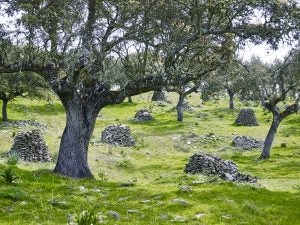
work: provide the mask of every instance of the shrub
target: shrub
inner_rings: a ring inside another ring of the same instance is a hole
[[[75,219],[77,225],[97,225],[99,224],[97,216],[94,211],[90,211],[86,210],[87,211],[84,211],[78,214]]]
[[[101,171],[98,173],[98,176],[101,182],[104,183],[108,181],[107,174],[106,176],[105,172]]]
[[[131,163],[130,159],[123,159],[121,160],[117,162],[116,161],[116,166],[120,168],[133,168],[134,166],[132,162]]]
[[[8,158],[6,162],[7,164],[13,166],[17,165],[20,160],[20,158],[19,154],[15,151],[10,151],[12,152],[9,152],[7,156]]]
[[[16,182],[17,178],[18,179],[20,178],[16,176],[15,175],[12,168],[10,167],[9,167],[5,169],[3,173],[0,174],[1,177],[5,179],[4,180],[9,184],[12,184]]]

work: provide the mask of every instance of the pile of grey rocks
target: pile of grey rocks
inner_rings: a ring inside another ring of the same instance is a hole
[[[130,147],[135,145],[135,140],[133,136],[132,137],[130,129],[128,126],[122,125],[110,125],[103,130],[101,136],[101,142],[106,143],[112,145],[126,147]]]
[[[253,109],[242,109],[239,114],[235,121],[235,124],[243,126],[258,126],[259,124],[256,118],[255,113]]]
[[[150,113],[149,110],[145,109],[140,109],[142,110],[137,111],[136,115],[135,113],[134,121],[138,122],[149,121],[153,120],[153,118]]]
[[[249,150],[257,148],[262,148],[263,146],[263,142],[255,139],[253,137],[245,136],[235,136],[232,142],[234,147],[240,148],[244,150]]]
[[[51,162],[52,158],[47,146],[41,135],[39,130],[31,130],[33,131],[22,132],[18,133],[14,138],[14,142],[9,153],[15,153],[19,156],[21,160],[32,162]]]
[[[166,101],[167,99],[165,93],[162,91],[155,91],[153,94],[152,99],[150,100],[155,101]]]
[[[47,126],[39,122],[30,120],[17,120],[19,121],[7,122],[3,122],[3,126],[8,127],[17,127],[15,128],[19,127],[32,126],[36,127],[40,129],[46,129],[47,127]]]
[[[227,180],[235,182],[248,182],[253,183],[257,181],[256,178],[253,177],[249,175],[245,175],[240,173],[235,163],[231,161],[227,160],[224,160],[217,156],[214,156],[209,154],[198,152],[200,153],[196,153],[190,157],[189,161],[186,165],[184,172],[190,174],[195,174],[200,173],[204,175],[210,176],[211,175],[217,176],[225,180]]]

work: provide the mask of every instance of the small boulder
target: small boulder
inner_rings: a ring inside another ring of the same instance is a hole
[[[114,211],[108,211],[107,214],[108,216],[115,219],[116,220],[120,220],[121,218],[121,216],[118,212]]]

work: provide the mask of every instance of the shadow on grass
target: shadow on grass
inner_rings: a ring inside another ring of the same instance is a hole
[[[61,114],[59,113],[64,113],[65,111],[63,107],[60,103],[56,103],[50,104],[51,103],[46,103],[42,105],[26,105],[18,103],[13,103],[12,105],[11,103],[11,108],[13,108],[15,112],[21,113],[25,114],[29,112],[34,113],[41,115],[51,116],[54,115]]]
[[[158,118],[154,119],[156,120],[145,122],[136,122],[132,120],[128,121],[128,123],[136,126],[145,131],[151,133],[148,135],[155,134],[167,134],[175,132],[183,132],[182,128],[186,127],[185,126],[185,123],[177,122],[175,117],[174,120],[167,119],[169,120],[162,120]]]
[[[123,108],[134,107],[138,105],[139,105],[139,103],[131,102],[133,103],[127,102],[123,102],[123,103],[111,105],[106,106],[106,108],[110,109],[111,108],[116,108],[120,109]]]

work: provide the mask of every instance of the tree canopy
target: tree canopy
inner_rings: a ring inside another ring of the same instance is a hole
[[[279,40],[295,37],[299,34],[299,7],[296,1],[283,2],[275,0],[270,1],[262,0],[243,1],[229,0],[220,1],[212,0],[170,0],[150,1],[132,0],[128,1],[114,0],[68,0],[64,1],[42,0],[31,1],[23,0],[6,0],[0,2],[2,15],[20,15],[13,27],[1,26],[1,34],[0,73],[9,73],[23,71],[35,72],[47,80],[53,91],[57,94],[65,108],[67,116],[67,123],[62,139],[55,173],[73,177],[92,177],[87,162],[87,153],[89,141],[93,131],[97,114],[104,106],[121,102],[127,97],[152,90],[160,90],[162,86],[172,86],[199,79],[229,60],[234,50],[247,40],[257,43],[265,40],[275,48]],[[255,21],[256,17],[261,17],[261,21]]]

